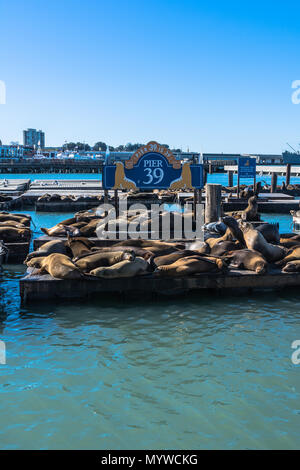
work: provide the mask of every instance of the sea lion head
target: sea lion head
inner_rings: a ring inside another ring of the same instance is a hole
[[[282,272],[290,273],[291,272],[297,272],[299,267],[298,265],[297,267],[297,264],[292,262],[288,262],[284,268],[283,267]]]
[[[255,272],[258,274],[264,274],[266,272],[267,268],[266,263],[264,261],[260,261],[256,263],[255,268]]]
[[[134,251],[132,250],[125,250],[122,254],[121,260],[125,260],[134,261],[134,260],[136,256]]]

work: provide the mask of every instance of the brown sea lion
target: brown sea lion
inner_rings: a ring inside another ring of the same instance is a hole
[[[300,272],[300,260],[295,260],[287,263],[282,270],[282,272],[288,273],[293,272]]]
[[[96,252],[103,252],[124,251],[134,251],[134,252],[137,257],[141,257],[145,259],[146,260],[154,256],[154,253],[148,250],[142,248],[130,246],[117,246],[111,245],[113,246],[105,247],[92,247],[91,250],[91,254],[93,254]],[[78,257],[79,260],[82,257]],[[85,255],[88,256],[90,255]]]
[[[248,199],[248,205],[246,209],[242,211],[237,211],[225,213],[228,214],[228,215],[238,219],[240,218],[245,221],[256,221],[260,220],[260,218],[258,212],[257,196],[253,196]]]
[[[51,237],[64,237],[68,235],[66,234],[70,234],[73,236],[79,236],[80,234],[79,229],[76,227],[61,225],[55,225],[55,226],[49,229],[41,227],[41,231],[47,235]]]
[[[128,260],[124,260],[117,263],[112,266],[106,267],[100,267],[93,270],[88,274],[92,275],[102,278],[106,278],[110,279],[115,278],[128,278],[147,273],[149,265],[144,259],[140,257],[136,257],[133,261]]]
[[[288,251],[287,252],[285,257],[281,260],[276,263],[277,266],[282,267],[286,265],[289,262],[297,260],[300,260],[300,246],[295,246],[297,247],[292,248]]]
[[[88,238],[82,237],[75,237],[73,238],[68,235],[66,244],[70,249],[72,253],[73,258],[78,258],[88,254],[91,253],[91,248],[92,248],[94,244]]]
[[[80,235],[86,237],[91,237],[96,236],[96,230],[98,225],[101,221],[101,219],[99,218],[91,220],[87,225],[86,225],[80,228]]]
[[[47,242],[44,244],[37,250],[28,254],[23,264],[27,264],[31,259],[38,257],[45,257],[53,253],[58,253],[67,255],[67,250],[65,242],[61,240],[54,240]]]
[[[260,232],[253,228],[251,224],[247,222],[242,222],[241,226],[247,248],[253,250],[260,252],[263,256],[268,262],[275,262],[280,260],[286,255],[287,251],[284,247],[282,247],[268,243]]]
[[[205,242],[210,248],[211,249],[216,245],[224,241],[228,241],[233,240],[233,237],[230,228],[227,228],[225,234],[222,236],[217,238],[213,237],[206,239]]]
[[[29,227],[27,227],[23,224],[22,223],[10,220],[6,220],[8,221],[2,221],[0,222],[0,226],[9,226],[19,228],[25,228],[29,229]]]
[[[9,221],[9,220],[21,223],[26,226],[30,226],[31,219],[29,217],[23,216],[7,213],[0,213],[0,221]]]
[[[39,257],[31,259],[28,263],[28,267],[36,267],[40,268],[39,273],[40,274],[48,272],[52,277],[60,279],[79,279],[83,277],[83,276],[78,267],[72,262],[68,256],[62,254],[54,253],[46,257]]]
[[[211,252],[210,251],[209,245],[206,242],[197,240],[197,241],[194,242],[189,245],[191,246],[188,246],[188,249],[196,251],[203,254]]]
[[[222,219],[224,224],[227,226],[231,233],[232,237],[232,239],[237,240],[240,242],[241,246],[245,246],[245,242],[243,233],[237,221],[234,217],[226,216],[225,215]]]
[[[1,226],[0,229],[0,240],[1,240],[5,243],[10,243],[23,242],[30,241],[31,236],[31,232],[30,229],[26,228],[18,228],[10,226]]]
[[[144,239],[127,239],[129,240],[124,240],[115,244],[114,246],[124,246],[122,245],[141,247],[154,247],[164,249],[170,248],[183,249],[186,247],[183,243],[179,243],[175,242],[174,243],[168,242],[163,242],[158,240]]]
[[[116,251],[114,252],[96,252],[92,255],[81,258],[75,262],[76,266],[83,272],[89,272],[95,268],[102,267],[111,266],[121,261],[126,260],[133,261],[135,258],[135,253],[132,251]]]
[[[199,273],[207,273],[212,272],[216,273],[222,271],[225,265],[223,261],[219,259],[212,260],[201,257],[191,256],[193,257],[188,257],[182,258],[173,263],[169,265],[165,265],[159,266],[155,272],[155,275],[161,277],[183,277],[194,274]]]
[[[228,252],[240,249],[244,247],[237,241],[224,241],[217,244],[211,249],[210,254],[213,255],[218,256],[222,256]]]
[[[254,271],[258,274],[264,274],[267,270],[268,264],[262,254],[256,251],[247,249],[243,249],[241,250],[233,251],[226,254],[224,258],[230,260],[230,266],[234,267],[238,269],[243,269],[247,270]]]
[[[199,258],[199,252],[191,250],[179,250],[175,252],[168,255],[166,255],[154,257],[153,262],[156,267],[164,265],[168,265],[172,264],[178,260],[182,258],[194,256],[198,256]]]
[[[300,246],[300,240],[296,240],[292,238],[282,238],[281,236],[280,241],[280,245],[285,247],[286,248],[290,249],[297,246]]]

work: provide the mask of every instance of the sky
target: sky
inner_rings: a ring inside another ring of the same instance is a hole
[[[99,140],[114,146],[134,142],[145,143],[152,140],[197,152],[252,153],[280,153],[287,148],[286,142],[300,150],[300,104],[292,103],[292,83],[300,78],[299,56],[300,52],[300,2],[265,1],[135,0],[63,0],[25,0],[0,0],[1,35],[0,44],[0,82],[6,86],[6,104],[0,104],[0,139],[5,143],[22,140],[22,130],[31,127],[44,130],[48,146],[60,146],[66,141],[84,141],[92,145]]]

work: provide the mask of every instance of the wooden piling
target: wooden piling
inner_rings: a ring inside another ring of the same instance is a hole
[[[229,187],[233,187],[233,178],[234,172],[230,170],[226,173],[228,173],[228,185]]]
[[[290,183],[291,169],[291,165],[289,162],[286,167],[286,185],[287,187]]]
[[[218,221],[221,216],[221,188],[223,187],[219,184],[206,184],[206,192],[205,215],[205,223],[209,223],[213,222]]]
[[[272,193],[276,193],[277,189],[277,173],[273,172],[275,173],[272,173],[271,184],[270,192]]]

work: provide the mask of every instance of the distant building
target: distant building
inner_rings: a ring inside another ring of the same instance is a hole
[[[33,155],[33,151],[31,146],[27,147],[19,145],[0,145],[0,158],[4,158],[8,159],[13,158],[17,158],[15,159],[30,157]]]
[[[45,146],[45,133],[40,130],[39,130],[28,128],[28,129],[23,131],[23,145],[26,146],[34,147],[34,146],[38,147],[39,146],[43,149]]]

